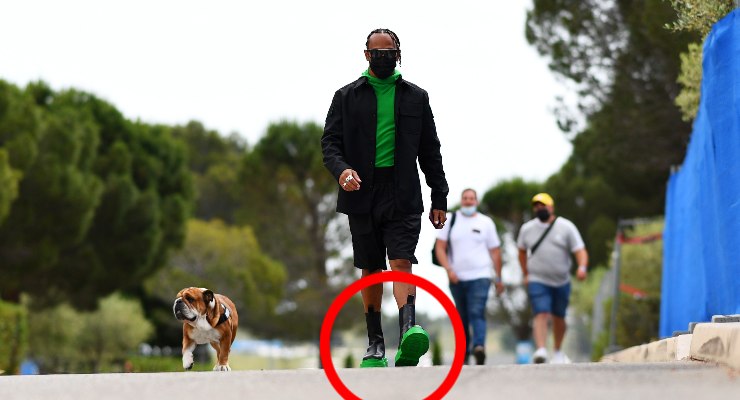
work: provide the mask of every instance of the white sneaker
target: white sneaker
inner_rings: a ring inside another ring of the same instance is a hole
[[[532,359],[534,364],[542,364],[547,362],[548,355],[547,353],[547,349],[543,347],[539,347],[534,353]]]
[[[550,363],[553,364],[569,364],[572,362],[571,361],[566,354],[561,351],[556,351]]]

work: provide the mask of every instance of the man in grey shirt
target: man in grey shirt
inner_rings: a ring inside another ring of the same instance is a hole
[[[533,362],[544,363],[549,359],[545,345],[548,331],[548,321],[552,318],[554,344],[554,354],[550,363],[570,363],[568,357],[560,350],[566,330],[565,313],[570,298],[570,282],[571,252],[575,257],[578,264],[577,277],[580,281],[587,277],[588,254],[580,234],[572,222],[562,217],[554,216],[554,200],[546,193],[539,193],[532,198],[533,210],[537,218],[530,220],[522,226],[517,241],[519,252],[519,259],[534,315],[533,334],[537,349],[533,355]]]

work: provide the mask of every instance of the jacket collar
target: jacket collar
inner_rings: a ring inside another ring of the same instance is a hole
[[[366,76],[362,76],[356,80],[352,85],[352,88],[355,90],[359,88],[364,84],[368,84],[368,80]],[[396,80],[396,85],[406,84],[406,82],[404,81],[402,76]]]

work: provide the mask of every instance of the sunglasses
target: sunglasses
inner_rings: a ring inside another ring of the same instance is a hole
[[[375,59],[382,58],[389,58],[396,59],[400,53],[400,50],[394,49],[369,49],[367,50],[370,55],[370,57]]]

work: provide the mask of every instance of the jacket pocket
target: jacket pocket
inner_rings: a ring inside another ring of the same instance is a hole
[[[401,134],[420,134],[422,129],[422,123],[423,105],[420,103],[401,103],[399,113],[399,124],[398,129]]]

